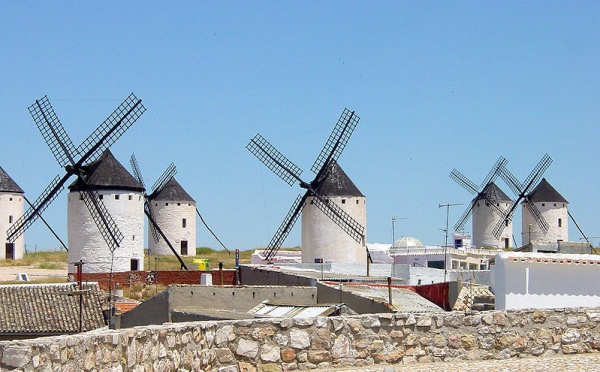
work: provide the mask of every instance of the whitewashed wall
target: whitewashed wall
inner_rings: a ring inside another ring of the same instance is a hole
[[[513,234],[513,229],[512,220],[504,229],[499,239],[494,236],[493,231],[497,224],[502,218],[488,206],[486,206],[484,201],[479,201],[479,206],[474,207],[472,216],[473,244],[478,247],[486,246],[489,247],[504,248],[504,241],[505,239],[509,241],[509,247],[514,247],[514,243],[512,238]],[[505,210],[511,206],[508,203],[504,202],[499,205],[500,209]]]
[[[554,308],[575,307],[593,307],[600,306],[600,288],[597,284],[600,280],[600,257],[593,255],[580,255],[529,253],[519,252],[506,252],[496,255],[493,278],[493,289],[496,299],[496,309]]]
[[[18,193],[0,192],[0,241],[2,245],[0,247],[0,259],[5,259],[6,255],[7,231],[13,223],[24,214],[24,199],[23,194]],[[24,252],[24,233],[14,241],[14,258],[19,259],[23,258]],[[12,216],[12,223],[9,223],[10,216]]]
[[[522,222],[523,244],[527,244],[530,241],[548,241],[555,242],[559,240],[568,241],[568,214],[567,203],[541,202],[534,203],[549,226],[549,231],[545,234],[541,231],[538,224],[524,204],[522,207]],[[531,236],[528,240],[529,228],[531,228]],[[559,218],[561,221],[561,227],[558,226]]]
[[[99,192],[103,197],[103,201],[109,213],[116,223],[124,238],[119,247],[115,250],[112,271],[117,272],[129,271],[131,267],[131,259],[138,259],[138,270],[144,270],[144,214],[143,210],[144,198],[142,194],[137,192],[117,190],[100,190]],[[68,199],[68,259],[69,263],[81,260],[86,264],[82,267],[84,273],[94,273],[111,272],[111,253],[106,242],[100,233],[85,204],[80,198],[79,192],[70,192]],[[69,264],[69,272],[75,272],[73,266]],[[115,200],[115,195],[119,195],[119,200]]]
[[[322,258],[327,261],[331,261],[335,263],[347,263],[362,264],[366,262],[366,251],[365,242],[358,243],[322,212],[313,204],[310,204],[310,197],[302,212],[302,263],[314,263],[314,258]],[[331,199],[341,208],[365,228],[365,237],[366,235],[366,198],[362,197],[332,197]],[[345,199],[345,203],[341,202]]]
[[[196,214],[195,203],[187,201],[152,201],[154,216],[158,224],[169,240],[177,252],[181,255],[181,241],[184,240],[188,242],[188,256],[195,256],[196,252]],[[148,230],[148,246],[152,254],[165,255],[173,255],[165,240],[161,237],[158,243],[155,241],[150,228]],[[182,219],[186,219],[186,227],[183,227]]]

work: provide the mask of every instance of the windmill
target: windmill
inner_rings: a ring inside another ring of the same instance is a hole
[[[312,172],[316,174],[315,178],[308,183],[300,178],[302,170],[283,155],[265,139],[259,133],[250,141],[246,148],[278,176],[291,186],[297,181],[302,189],[307,189],[303,196],[299,194],[282,223],[268,245],[266,254],[266,258],[270,263],[289,234],[308,200],[315,206],[330,220],[355,241],[364,247],[365,239],[364,227],[340,207],[330,198],[326,194],[319,192],[319,186],[325,182],[334,169],[338,169],[337,160],[341,154],[360,119],[353,111],[345,109],[340,117],[324,147],[311,168]]]
[[[149,195],[147,192],[144,196],[144,212],[148,218],[151,234],[155,242],[158,242],[162,238],[181,264],[181,268],[188,269],[178,252],[173,246],[157,222],[151,200],[151,196],[156,194],[163,190],[165,186],[173,177],[177,171],[175,166],[172,162],[163,173],[161,177],[156,181],[152,187],[152,191]],[[135,157],[135,155],[131,155],[130,162],[136,179],[146,188],[139,166]]]
[[[14,242],[25,230],[31,226],[59,194],[68,180],[74,175],[80,184],[79,194],[90,213],[103,239],[107,244],[112,255],[124,237],[99,196],[97,191],[88,185],[87,174],[87,165],[93,162],[106,150],[146,111],[140,100],[132,93],[119,105],[109,117],[76,148],[62,126],[50,102],[46,96],[38,100],[28,108],[37,126],[59,165],[65,169],[64,176],[57,175],[32,205],[10,228],[7,232],[7,239]]]
[[[533,217],[543,234],[546,234],[549,228],[548,224],[535,205],[529,198],[529,194],[533,188],[541,179],[543,174],[552,163],[551,157],[547,154],[545,154],[522,184],[504,165],[500,172],[502,177],[518,198],[512,202],[510,207],[503,214],[502,218],[495,227],[493,232],[495,236],[499,236],[500,232],[503,230],[503,226],[507,224],[512,220],[513,212],[521,201]]]
[[[498,218],[503,218],[505,210],[499,206],[512,200],[494,183],[507,163],[506,158],[500,157],[479,186],[455,169],[450,173],[450,177],[469,192],[475,196],[472,200],[467,208],[454,226],[455,231],[461,231],[469,218],[473,215],[473,241],[476,246],[498,246],[500,242],[498,240],[507,226],[505,224],[496,237],[492,232],[492,229],[497,226]],[[510,246],[510,238],[512,231],[509,231],[507,235],[502,239],[505,247]],[[481,202],[486,208],[479,208]]]

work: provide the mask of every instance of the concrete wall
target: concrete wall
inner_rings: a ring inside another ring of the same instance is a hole
[[[24,197],[22,193],[0,192],[0,259],[6,259],[7,230],[24,214]],[[14,242],[14,249],[13,253],[14,259],[22,259],[24,254],[24,234],[21,234]]]
[[[144,198],[142,194],[137,192],[117,190],[101,190],[97,192],[104,198],[102,200],[108,212],[124,237],[120,245],[114,252],[114,261],[112,265],[112,272],[123,272],[131,270],[131,259],[138,261],[138,270],[144,270]],[[107,245],[83,200],[81,200],[79,192],[70,192],[68,196],[68,262],[75,262],[82,260],[86,263],[83,267],[83,273],[101,273],[110,272],[112,255]],[[119,199],[115,199],[117,195]]]
[[[508,252],[496,256],[494,271],[494,291],[496,298],[495,309],[544,308],[562,306],[600,306],[600,289],[597,284],[600,280],[600,257],[593,255],[574,255]]]
[[[245,266],[243,265],[239,267],[241,284],[246,285],[267,285],[290,286],[316,286],[317,279],[307,277],[303,277],[299,275],[288,274],[271,270],[261,269],[260,266]]]
[[[76,335],[51,337],[20,341],[0,342],[0,366],[3,370],[40,371],[58,370],[63,371],[146,371],[150,370],[173,371],[177,370],[198,371],[242,371],[261,370],[266,371],[324,369],[336,367],[357,368],[378,364],[391,363],[450,362],[462,360],[502,359],[593,352],[600,351],[600,309],[571,308],[562,309],[499,311],[465,313],[459,312],[428,314],[386,314],[295,319],[286,318],[169,324],[118,330],[102,330]]]
[[[258,286],[248,287],[226,286],[176,285],[172,285],[162,292],[143,302],[135,308],[125,313],[121,317],[120,324],[122,328],[126,328],[141,325],[159,324],[178,321],[173,318],[173,312],[187,309],[200,310],[204,309],[215,310],[225,310],[244,313],[264,301],[293,305],[317,305],[317,287],[290,287]]]
[[[346,304],[351,309],[357,313],[362,314],[385,313],[393,312],[392,311],[389,306],[381,302],[358,295],[343,290],[343,284],[340,292],[340,287],[336,288],[321,283],[317,283],[317,300],[319,304]]]

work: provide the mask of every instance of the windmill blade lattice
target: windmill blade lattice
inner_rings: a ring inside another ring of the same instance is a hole
[[[284,242],[291,231],[292,228],[295,224],[300,215],[308,196],[306,193],[304,196],[298,195],[280,226],[268,245],[266,255],[267,261],[271,261]]]
[[[263,137],[258,133],[249,143],[246,147],[249,151],[271,170],[280,178],[291,186],[296,181],[300,181],[300,176],[303,171],[282,154]]]
[[[252,138],[246,148],[264,164],[285,182],[291,185],[297,180],[301,187],[307,190],[303,196],[298,196],[267,248],[267,260],[270,262],[287,237],[298,218],[308,198],[313,197],[313,203],[331,220],[356,241],[364,243],[364,228],[347,213],[326,196],[319,193],[316,187],[327,178],[330,167],[339,157],[360,119],[353,111],[345,109],[342,114],[328,140],[311,169],[317,176],[310,182],[305,182],[300,177],[302,170],[288,159],[259,134]]]
[[[329,169],[328,165],[333,161],[337,161],[341,154],[354,131],[360,119],[354,112],[345,108],[334,128],[327,142],[311,168],[312,172],[317,174]]]
[[[57,175],[35,201],[26,211],[7,231],[7,239],[9,242],[13,242],[20,236],[36,221],[63,189],[65,181],[61,180],[59,176]]]
[[[471,216],[473,211],[479,200],[485,200],[487,206],[491,208],[496,213],[502,216],[505,212],[498,207],[496,202],[487,192],[489,185],[495,181],[501,174],[502,170],[508,162],[504,157],[500,156],[479,187],[473,182],[457,170],[453,169],[450,175],[452,179],[472,194],[476,196],[470,203],[457,222],[454,226],[455,231],[459,231],[463,229],[467,221]]]
[[[145,111],[146,109],[138,98],[132,92],[95,131],[91,133],[86,140],[82,142],[78,149],[79,153],[83,156],[82,161],[94,160],[107,149],[134,124]]]
[[[7,232],[9,239],[16,240],[41,214],[58,195],[70,177],[74,175],[78,177],[82,188],[80,192],[84,202],[104,239],[113,253],[124,237],[109,214],[104,204],[88,183],[85,165],[111,146],[143,113],[145,109],[140,100],[131,94],[76,150],[55,113],[47,97],[37,100],[29,109],[35,123],[60,166],[65,168],[65,175],[61,178],[56,177],[37,200],[28,210]]]
[[[492,234],[499,236],[503,227],[509,223],[512,219],[514,211],[520,202],[524,200],[527,205],[528,210],[532,213],[536,222],[545,235],[548,230],[548,224],[542,216],[536,206],[528,200],[527,196],[535,185],[540,181],[544,173],[552,163],[551,157],[546,153],[530,173],[524,182],[520,183],[514,175],[504,166],[502,167],[501,176],[517,196],[517,199],[514,200],[494,229]]]
[[[58,163],[62,167],[69,165],[74,163],[73,157],[78,155],[78,152],[75,148],[72,142],[54,111],[54,110],[46,95],[32,105],[28,109],[35,123]]]

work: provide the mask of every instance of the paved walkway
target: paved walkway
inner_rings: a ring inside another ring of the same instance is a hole
[[[583,371],[600,371],[600,353],[592,353],[590,354],[564,355],[549,357],[535,357],[519,359],[474,361],[448,362],[409,364],[381,365],[359,368],[319,369],[315,371],[350,371],[373,372],[457,372],[461,371],[471,372],[475,371],[498,372],[543,371],[558,371],[562,372]]]

